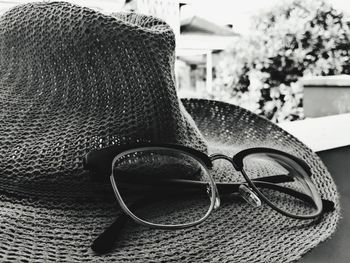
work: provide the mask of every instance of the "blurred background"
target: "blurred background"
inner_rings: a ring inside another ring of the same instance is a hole
[[[223,101],[242,106],[275,122],[291,121],[303,119],[307,117],[317,117],[350,112],[350,40],[350,2],[346,0],[246,0],[242,1],[220,0],[211,1],[193,0],[71,0],[70,2],[91,8],[107,14],[123,11],[139,12],[156,16],[166,20],[172,27],[176,35],[176,74],[179,97],[188,97],[205,98]],[[17,4],[31,2],[26,0],[0,0],[0,14]]]

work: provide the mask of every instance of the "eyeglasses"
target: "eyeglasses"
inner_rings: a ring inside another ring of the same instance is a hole
[[[164,229],[177,229],[189,227],[202,223],[214,210],[219,208],[222,199],[237,199],[240,195],[247,203],[258,208],[263,202],[278,212],[286,216],[297,219],[311,219],[319,217],[322,213],[334,210],[334,202],[322,199],[311,180],[311,170],[305,162],[294,156],[284,152],[268,148],[252,148],[244,150],[231,157],[221,154],[214,154],[209,156],[199,151],[184,146],[168,144],[141,144],[133,146],[113,146],[89,152],[84,159],[84,168],[91,171],[96,180],[105,180],[109,177],[116,198],[124,214],[95,241],[95,251],[106,251],[106,247],[110,247],[115,239],[118,232],[128,216],[136,222],[146,226]],[[214,181],[211,173],[215,170],[229,174],[233,177],[228,181]]]

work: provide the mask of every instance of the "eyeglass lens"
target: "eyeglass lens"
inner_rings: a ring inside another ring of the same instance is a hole
[[[164,149],[150,149],[134,150],[126,152],[115,160],[115,164],[113,168],[113,173],[117,188],[123,201],[129,210],[138,218],[142,220],[153,224],[166,225],[190,224],[203,219],[208,214],[213,202],[212,198],[213,185],[210,180],[208,172],[204,165],[198,160],[185,152],[163,148]],[[190,185],[180,182],[190,180],[198,183],[198,185]]]
[[[302,216],[308,216],[317,213],[317,203],[321,203],[321,200],[310,178],[304,168],[295,161],[288,157],[282,155],[269,153],[258,153],[246,156],[243,161],[244,165],[243,170],[249,178],[263,195],[275,206],[283,211],[293,215]]]

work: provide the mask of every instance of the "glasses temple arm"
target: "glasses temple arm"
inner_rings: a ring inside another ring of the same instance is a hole
[[[309,203],[313,203],[313,201],[310,196],[292,189],[274,184],[270,178],[266,181],[264,181],[264,177],[254,180],[252,180],[255,185],[260,187],[262,188],[266,188],[276,190],[283,193],[288,194],[301,200]],[[216,183],[216,184],[219,194],[224,195],[224,194],[228,194],[236,192],[238,192],[240,184],[241,183]],[[323,211],[325,212],[329,212],[334,211],[335,207],[334,206],[334,202],[325,199],[321,199],[322,201],[323,207]],[[288,177],[286,176],[277,176],[275,177],[279,177],[278,182],[278,183],[282,183],[283,182],[279,180],[282,177]]]
[[[160,190],[168,191],[172,190],[181,191],[192,191],[197,188],[197,189],[201,190],[201,187],[206,187],[207,183],[200,181],[193,180],[189,179],[182,179],[164,178],[164,176],[154,176],[145,178],[144,176],[139,176],[132,175],[128,176],[124,176],[122,181],[128,184],[135,184],[142,185],[143,188],[146,185],[151,185],[151,189],[157,190],[153,188],[156,187]],[[260,182],[260,185],[264,184],[264,187],[277,190],[281,192],[289,194],[297,198],[306,202],[313,202],[309,196],[292,189],[285,187],[277,185],[275,184],[282,183],[293,182],[293,178],[289,176],[285,175],[275,175],[273,176],[260,177],[252,180],[256,185],[256,182]],[[219,194],[223,195],[238,192],[239,186],[243,183],[224,183],[216,182],[216,184]],[[322,199],[323,206],[325,212],[334,211],[334,202],[324,199]],[[144,191],[149,194],[150,188],[145,188]],[[166,187],[166,190],[163,189]]]
[[[92,250],[99,255],[107,253],[111,251],[123,227],[129,218],[128,217],[124,212],[121,212],[117,217],[115,221],[98,236],[93,242],[91,246]]]
[[[219,192],[219,194],[229,194],[234,193],[239,191],[239,186],[243,183],[226,183],[216,182],[216,185]],[[261,177],[258,179],[253,179],[252,181],[254,182],[258,180],[262,182],[271,183],[282,183],[293,182],[293,180],[291,177],[283,175],[277,175],[275,176],[271,176]]]
[[[184,192],[188,191],[190,192],[196,189],[201,190],[206,187],[207,187],[207,183],[200,181],[191,180],[187,179],[170,179],[158,176],[145,178],[137,176],[123,177],[125,183],[130,184],[138,184],[144,187],[145,195],[150,193],[150,189],[154,190],[165,191],[175,191]],[[260,177],[252,180],[255,185],[259,182],[259,186],[267,188],[272,189],[288,194],[306,202],[313,203],[312,199],[308,195],[304,194],[292,189],[285,187],[277,185],[278,183],[282,183],[293,182],[293,180],[290,176],[284,175],[276,175],[272,176]],[[218,191],[221,195],[234,193],[238,192],[239,186],[243,183],[226,183],[216,182],[216,184]],[[322,202],[324,207],[324,212],[334,211],[334,203],[331,201],[322,198]],[[147,185],[152,188],[145,187]],[[143,191],[140,188],[139,191]]]
[[[105,254],[111,251],[117,240],[122,229],[130,218],[122,209],[120,213],[116,218],[115,221],[100,234],[93,242],[91,246],[92,250],[96,253],[100,255]],[[151,200],[152,196],[145,196],[145,197],[136,201],[129,205],[129,208],[133,210],[136,209]]]
[[[108,253],[113,249],[123,228],[130,218],[124,211],[120,211],[122,212],[116,217],[115,221],[100,234],[92,243],[91,248],[95,253],[100,255]],[[157,199],[157,196],[152,195],[148,195],[143,197],[144,198],[135,201],[128,206],[132,210],[138,209],[138,208],[143,206],[148,203],[153,199]]]
[[[254,184],[262,188],[266,188],[276,190],[283,193],[290,195],[299,199],[300,200],[313,204],[314,202],[311,197],[306,194],[297,191],[289,188],[278,185],[272,183],[260,181],[261,180],[258,180],[254,181]],[[335,210],[334,202],[325,199],[321,199],[323,206],[323,212],[331,212]]]
[[[252,180],[255,185],[259,184],[260,188],[261,187],[272,189],[284,193],[288,194],[301,200],[309,203],[313,203],[312,199],[308,195],[304,194],[292,189],[285,187],[277,185],[278,183],[282,183],[293,182],[293,180],[290,176],[284,175],[276,175],[272,176],[260,177]],[[192,190],[196,188],[202,187],[206,187],[206,183],[198,181],[182,179],[162,179],[159,177],[155,178],[147,178],[147,182],[144,181],[144,183],[151,183],[155,186],[160,186],[167,187],[167,191],[171,189],[181,191]],[[218,191],[221,195],[234,193],[238,192],[239,186],[243,183],[226,183],[216,182],[216,184]],[[334,211],[334,202],[325,199],[321,199],[323,204],[323,208],[324,212],[329,212]]]

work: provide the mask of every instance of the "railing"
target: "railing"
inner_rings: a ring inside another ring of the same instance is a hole
[[[301,82],[304,88],[304,97],[303,104],[306,117],[316,117],[339,114],[346,113],[350,113],[350,75],[338,75],[334,76],[323,76],[307,77],[302,79]]]

